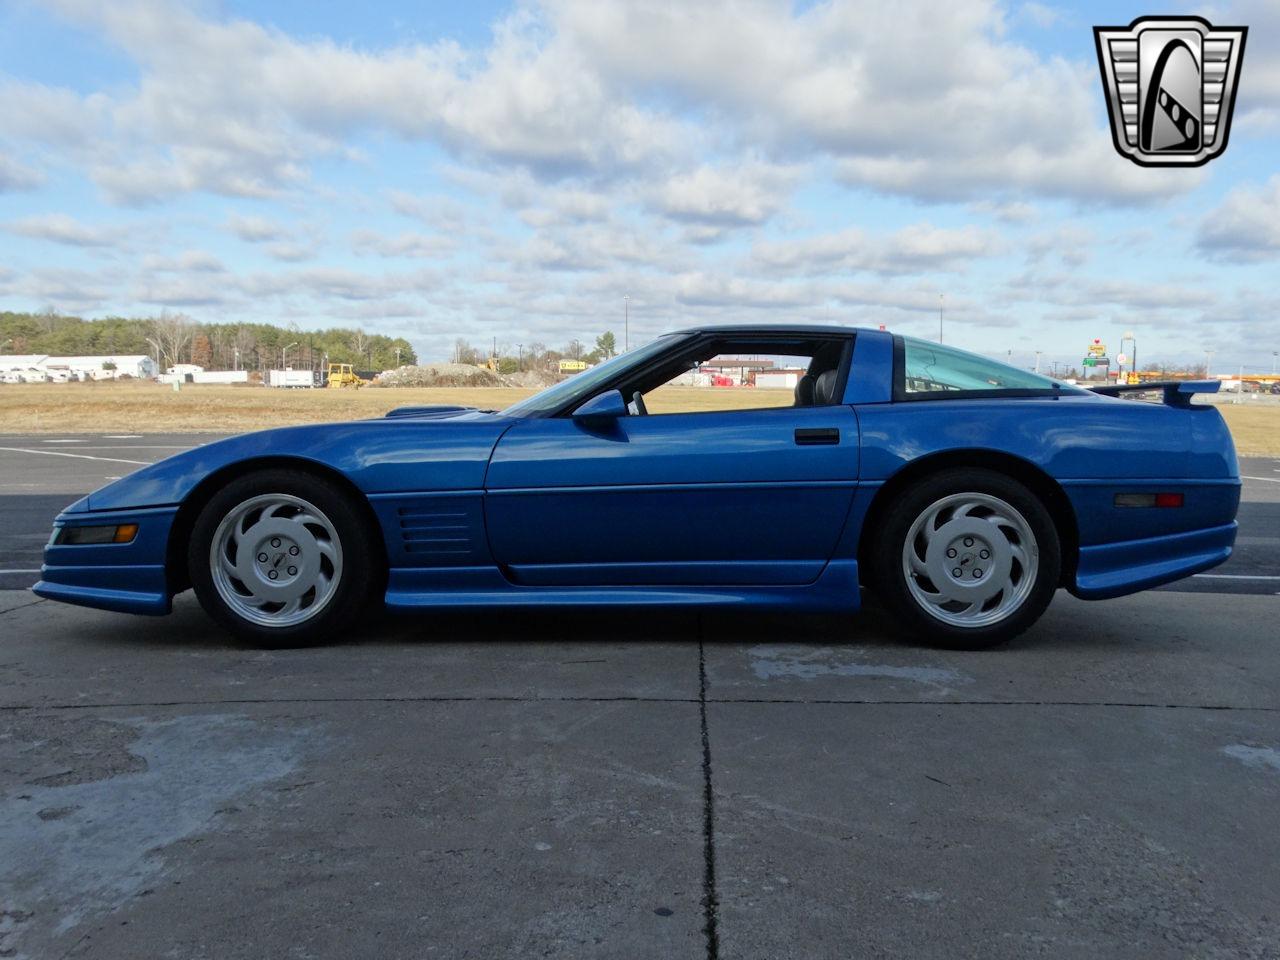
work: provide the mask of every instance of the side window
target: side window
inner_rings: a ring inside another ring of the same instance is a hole
[[[655,414],[793,406],[796,386],[805,375],[811,358],[800,356],[777,356],[717,354],[701,361],[689,370],[674,377],[643,395],[648,413]]]
[[[964,351],[904,336],[903,341],[903,364],[901,389],[906,396],[946,395],[959,392],[1013,390],[1053,390],[1056,386],[1051,379]]]
[[[705,353],[690,360],[680,372],[664,377],[660,383],[640,391],[641,400],[638,405],[633,395],[627,395],[633,413],[645,412],[650,415],[838,404],[837,389],[844,344],[826,340],[811,343],[743,343],[709,344]]]

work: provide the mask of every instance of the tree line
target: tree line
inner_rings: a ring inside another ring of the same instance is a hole
[[[488,346],[478,347],[463,338],[458,338],[455,342],[451,359],[454,363],[471,364],[483,364],[491,357],[497,360],[499,372],[506,373],[543,368],[554,366],[562,359],[580,360],[592,365],[617,355],[616,336],[609,330],[595,338],[594,348],[588,350],[581,341],[574,339],[558,349],[548,348],[545,343],[537,342],[511,344],[494,340]]]
[[[325,362],[350,363],[360,370],[381,370],[418,361],[407,339],[367,333],[359,329],[302,330],[293,326],[286,328],[264,323],[201,323],[184,314],[166,312],[156,317],[138,318],[112,316],[89,319],[52,312],[30,313],[0,311],[0,354],[97,355],[149,355],[156,359],[163,370],[179,363],[195,363],[207,369],[263,370],[285,366],[316,369]]]

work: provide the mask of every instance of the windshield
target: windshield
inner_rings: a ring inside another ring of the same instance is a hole
[[[574,400],[585,402],[598,392],[598,388],[631,366],[641,363],[671,347],[676,342],[672,336],[667,335],[588,369],[554,385],[501,411],[502,415],[518,417],[533,417],[547,415],[567,405]]]

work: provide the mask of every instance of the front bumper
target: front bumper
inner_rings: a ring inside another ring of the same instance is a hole
[[[36,595],[52,600],[119,612],[154,615],[170,613],[172,594],[166,569],[166,556],[170,530],[177,510],[175,506],[137,510],[101,511],[65,511],[54,520],[55,532],[66,525],[89,526],[109,524],[137,523],[139,529],[134,541],[125,544],[57,545],[51,540],[45,548],[40,580],[31,589]]]

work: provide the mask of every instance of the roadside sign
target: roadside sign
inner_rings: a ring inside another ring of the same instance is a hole
[[[1128,356],[1123,353],[1119,353],[1116,357],[1117,364],[1122,365],[1128,362]]]

